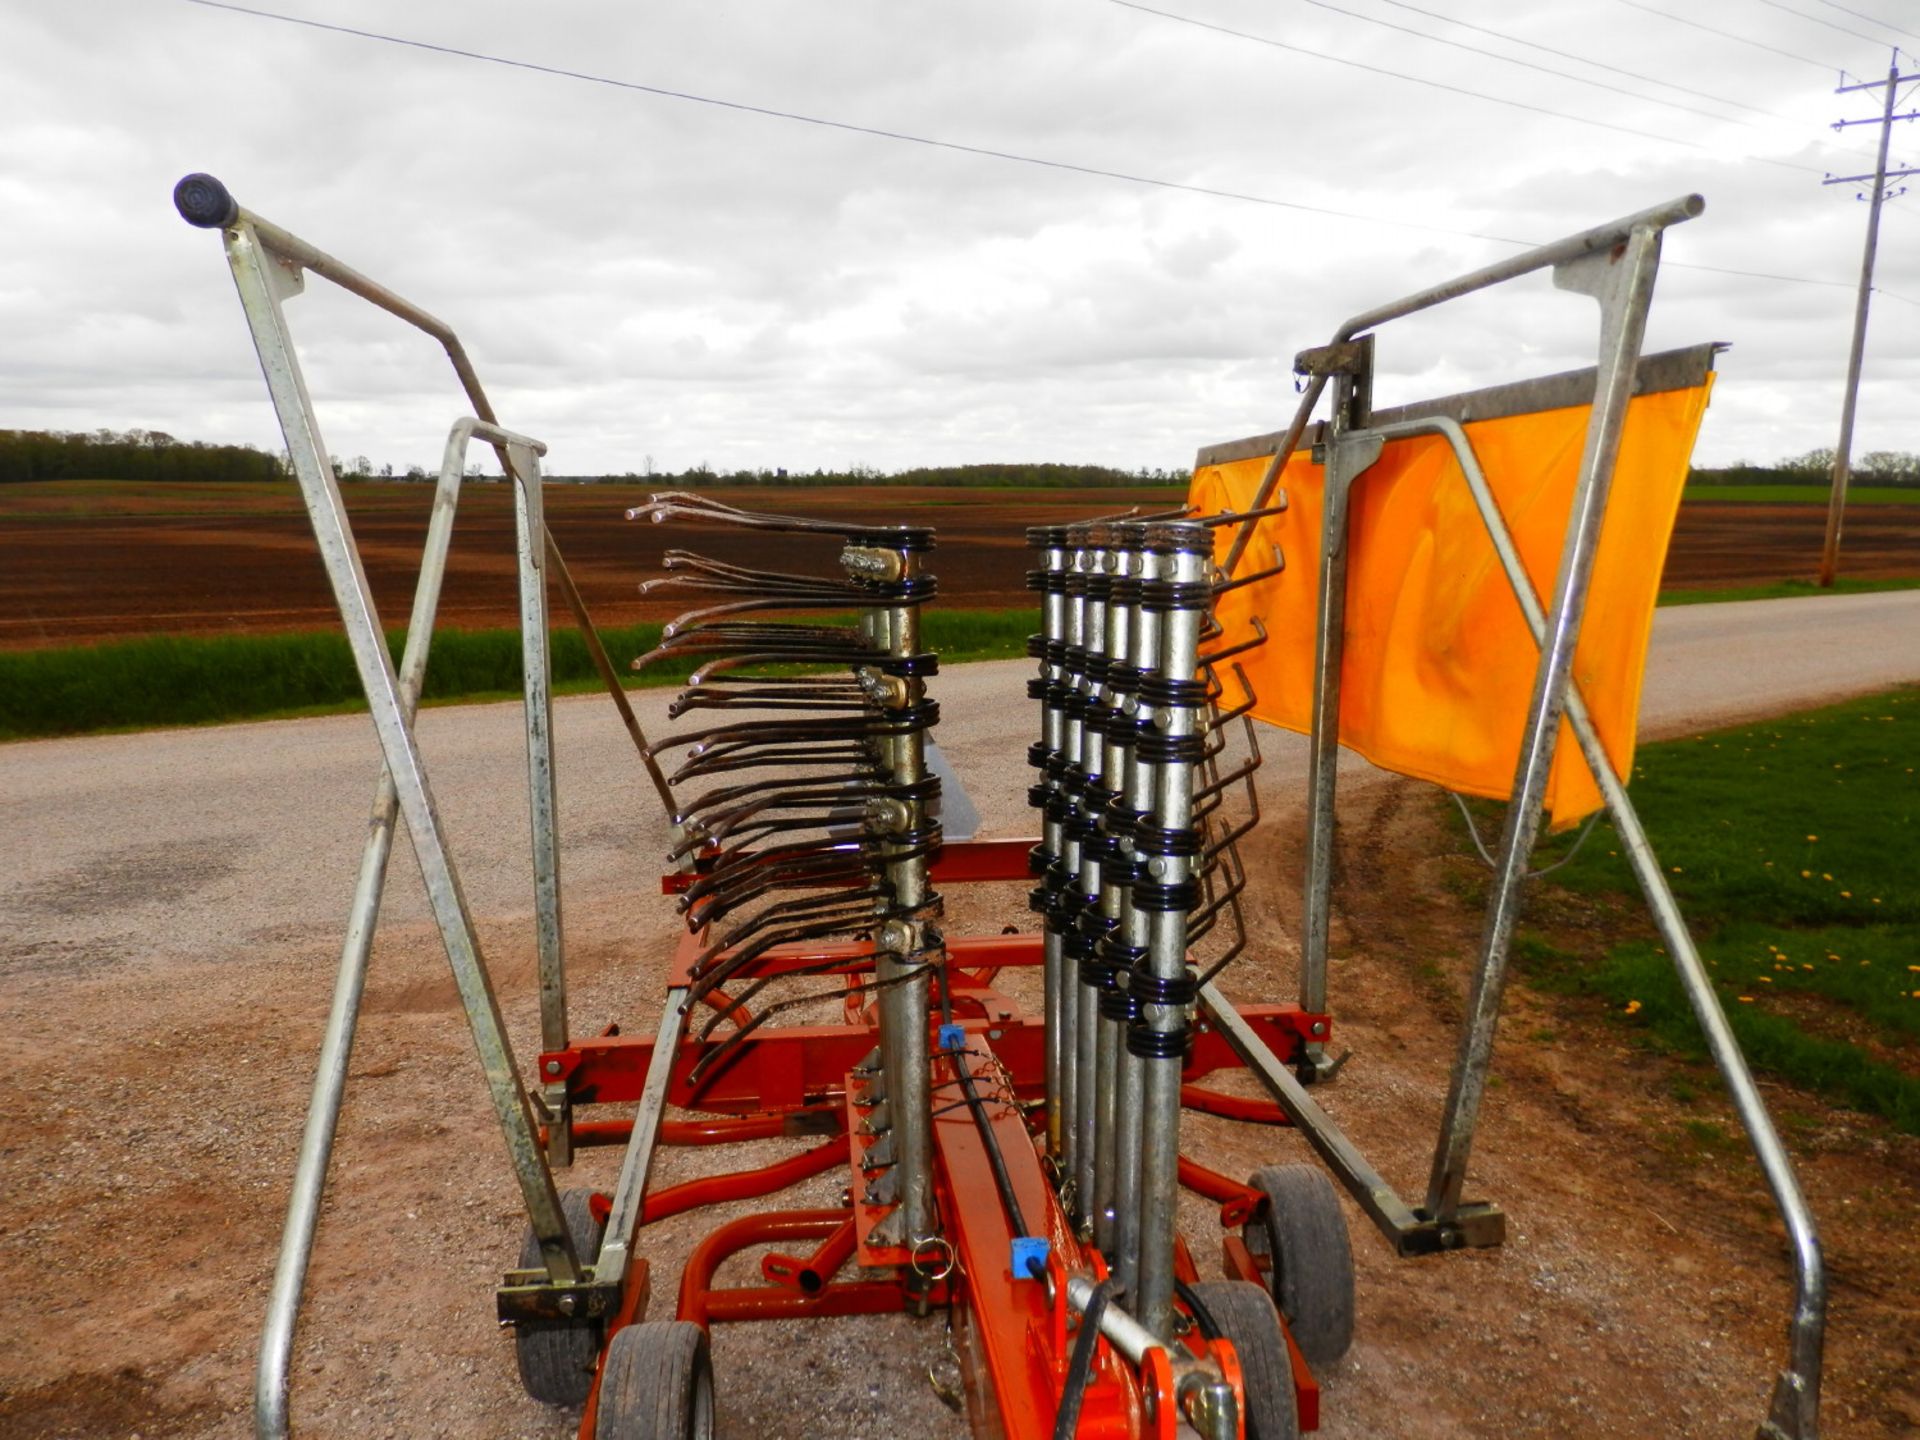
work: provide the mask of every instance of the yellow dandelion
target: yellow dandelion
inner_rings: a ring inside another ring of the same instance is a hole
[[[1811,878],[1811,871],[1804,869],[1800,872],[1801,878]]]
[[[1802,962],[1801,968],[1804,970],[1811,971],[1815,969],[1815,966],[1809,962]]]
[[[1882,902],[1880,897],[1871,897],[1871,903],[1875,905],[1881,904]]]
[[[1682,866],[1675,866],[1671,867],[1673,873],[1677,874],[1684,873]]]
[[[1772,977],[1767,975],[1755,976],[1757,981],[1768,984],[1772,984]]]
[[[1745,1003],[1749,1004],[1754,1003],[1754,997],[1750,995],[1741,995],[1737,997],[1740,1003]]]
[[[1817,842],[1819,837],[1816,835],[1810,834],[1806,836],[1806,840],[1810,843]]]
[[[1839,892],[1842,898],[1852,898],[1852,891],[1843,889]]]
[[[1636,999],[1629,1001],[1625,1007],[1624,1014],[1631,1015],[1638,1013],[1642,1006],[1642,1002]]]

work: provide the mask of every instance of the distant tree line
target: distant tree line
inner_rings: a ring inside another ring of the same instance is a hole
[[[1764,466],[1742,461],[1726,467],[1708,468],[1696,467],[1690,472],[1690,483],[1704,486],[1781,484],[1828,485],[1836,453],[1832,448],[1815,448],[1802,455]],[[1850,467],[1851,477],[1861,484],[1891,486],[1920,486],[1920,454],[1881,450],[1855,456]]]
[[[862,465],[846,470],[790,471],[784,468],[717,471],[704,463],[683,471],[630,472],[578,478],[588,483],[650,484],[662,489],[691,489],[735,485],[808,487],[817,486],[907,486],[1009,488],[1103,488],[1119,486],[1185,486],[1191,471],[1142,467],[1131,471],[1109,466],[1050,463],[1004,463],[916,467],[888,474]]]
[[[250,446],[182,442],[164,432],[135,429],[120,433],[102,428],[91,433],[0,430],[0,483],[69,479],[118,479],[159,483],[279,480],[285,473],[278,456]]]

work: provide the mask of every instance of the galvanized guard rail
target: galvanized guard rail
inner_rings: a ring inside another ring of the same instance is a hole
[[[175,207],[194,226],[222,230],[225,249],[372,716],[384,760],[302,1140],[256,1373],[255,1428],[263,1438],[288,1434],[289,1361],[398,814],[404,815],[519,1188],[553,1284],[580,1284],[590,1273],[574,1250],[547,1160],[567,1163],[571,1117],[565,1085],[542,1086],[538,1118],[518,1070],[413,729],[468,445],[476,439],[490,445],[514,487],[542,1041],[548,1050],[568,1044],[557,816],[555,811],[546,584],[558,584],[670,817],[674,802],[542,514],[539,442],[501,428],[457,335],[441,321],[337,260],[237,204],[213,177],[192,174],[175,187]],[[476,415],[455,422],[446,444],[403,657],[396,673],[285,317],[283,303],[301,293],[309,270],[434,337],[443,347]]]

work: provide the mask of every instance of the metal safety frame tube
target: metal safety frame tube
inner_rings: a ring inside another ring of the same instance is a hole
[[[1555,283],[1593,295],[1602,306],[1601,347],[1596,389],[1533,691],[1468,1002],[1468,1014],[1445,1105],[1425,1207],[1443,1220],[1458,1207],[1493,1045],[1513,933],[1521,909],[1525,879],[1539,828],[1592,570],[1658,266],[1661,231],[1643,225],[1632,230],[1622,250],[1588,254],[1559,266]]]
[[[319,1054],[256,1365],[254,1408],[257,1434],[283,1437],[288,1431],[289,1370],[296,1321],[313,1244],[391,852],[398,806],[391,774],[383,768],[371,810],[369,828],[344,939],[331,1006]],[[403,710],[410,721],[416,713],[453,531],[470,423],[462,421],[449,437],[436,487],[402,659],[396,677]]]
[[[1787,1233],[1795,1271],[1795,1301],[1789,1325],[1789,1366],[1778,1378],[1769,1423],[1784,1437],[1808,1440],[1817,1432],[1827,1286],[1818,1231],[1788,1154],[1769,1115],[1679,907],[1624,783],[1618,778],[1575,678],[1569,682],[1566,698],[1567,718],[1667,949],[1780,1212]],[[1463,426],[1448,417],[1378,426],[1375,432],[1385,440],[1435,433],[1448,440],[1535,642],[1544,644],[1549,620]]]
[[[1347,597],[1349,496],[1353,481],[1380,456],[1381,442],[1363,437],[1348,438],[1343,427],[1355,408],[1356,376],[1341,374],[1336,379],[1323,498],[1321,561],[1318,583],[1315,656],[1307,784],[1308,806],[1299,996],[1302,1007],[1315,1013],[1326,1012],[1332,895],[1333,852],[1339,763],[1339,727]],[[1324,1045],[1314,1041],[1305,1048],[1305,1068],[1311,1076],[1324,1066]]]
[[[405,818],[508,1151],[548,1273],[556,1283],[575,1283],[581,1274],[497,1004],[457,870],[445,844],[437,810],[339,490],[318,429],[281,307],[282,292],[296,283],[283,265],[264,251],[250,221],[241,217],[224,232],[229,260],[356,665],[400,811]]]

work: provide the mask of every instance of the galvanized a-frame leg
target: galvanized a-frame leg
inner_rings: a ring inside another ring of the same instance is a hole
[[[383,768],[374,801],[327,1025],[323,1036],[256,1367],[255,1424],[259,1435],[278,1438],[288,1432],[288,1378],[295,1323],[312,1249],[390,855],[398,806],[391,774]],[[402,707],[409,721],[417,710],[451,538],[464,461],[465,431],[458,426],[448,442],[432,508],[406,644],[397,678]]]
[[[1469,1000],[1469,1013],[1451,1080],[1432,1166],[1426,1209],[1444,1222],[1458,1207],[1503,995],[1512,936],[1521,908],[1524,882],[1540,822],[1589,584],[1658,265],[1660,229],[1644,225],[1635,227],[1619,253],[1602,250],[1555,267],[1556,285],[1594,295],[1602,307],[1601,343],[1596,392],[1536,678]]]
[[[484,424],[476,430],[495,444],[514,486],[516,520],[530,824],[542,1048],[546,1052],[565,1050],[569,1044],[555,769],[552,724],[550,644],[546,587],[547,535],[543,510],[539,457],[545,446]],[[567,1086],[563,1082],[543,1084],[542,1097],[548,1128],[547,1156],[553,1165],[571,1164],[571,1115]]]
[[[1321,557],[1316,622],[1316,648],[1308,776],[1307,856],[1300,965],[1300,1005],[1313,1014],[1327,1010],[1333,858],[1339,751],[1339,720],[1347,596],[1349,496],[1354,482],[1379,459],[1383,442],[1369,434],[1347,435],[1348,430],[1367,420],[1371,343],[1351,342],[1316,353],[1316,380],[1334,376],[1333,416],[1329,428],[1323,492]],[[1312,1042],[1305,1047],[1302,1080],[1317,1079],[1327,1069],[1323,1044]]]
[[[317,427],[280,306],[283,294],[297,291],[297,272],[264,250],[247,219],[238,219],[224,231],[230,263],[372,714],[383,757],[408,828],[522,1194],[550,1276],[556,1283],[576,1283],[581,1273],[505,1031],[457,872],[444,843],[439,818],[338,488]]]
[[[1763,1102],[1678,905],[1624,783],[1618,778],[1575,679],[1567,691],[1567,717],[1632,868],[1781,1214],[1795,1267],[1795,1302],[1789,1326],[1789,1365],[1778,1377],[1768,1420],[1760,1427],[1760,1440],[1810,1440],[1817,1434],[1827,1286],[1818,1232],[1790,1160]],[[1384,439],[1437,432],[1449,441],[1535,642],[1544,646],[1548,618],[1462,425],[1448,417],[1378,427]]]

